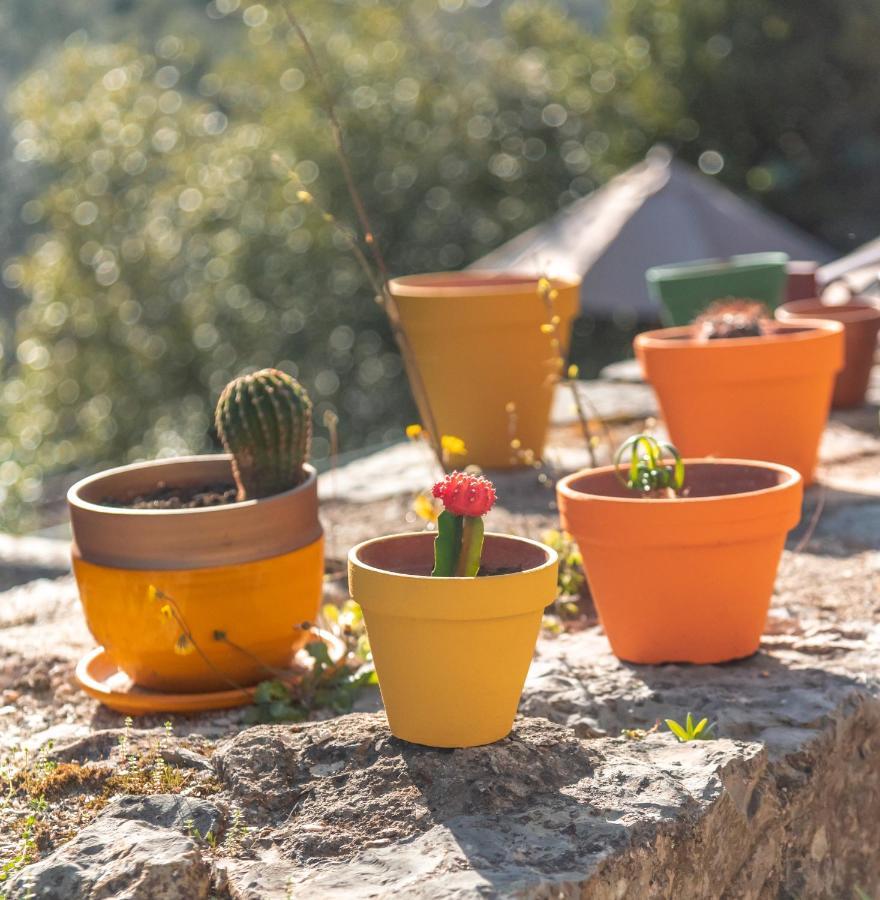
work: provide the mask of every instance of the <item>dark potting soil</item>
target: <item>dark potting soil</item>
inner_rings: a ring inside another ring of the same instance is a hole
[[[523,571],[522,566],[510,567],[495,567],[487,570],[484,566],[481,566],[477,574],[477,577],[488,577],[500,575],[514,574]]]
[[[237,491],[235,485],[227,483],[220,483],[204,485],[171,486],[159,481],[154,490],[125,499],[109,497],[102,500],[102,505],[119,508],[148,510],[179,509],[190,509],[224,505],[237,501]]]

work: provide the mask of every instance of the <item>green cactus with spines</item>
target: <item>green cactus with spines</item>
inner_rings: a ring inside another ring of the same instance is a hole
[[[215,424],[224,447],[232,456],[232,466],[240,500],[267,497],[289,490],[306,479],[304,466],[309,456],[312,432],[312,404],[306,390],[290,375],[275,369],[266,369],[239,377],[227,384],[219,399],[215,414]]]

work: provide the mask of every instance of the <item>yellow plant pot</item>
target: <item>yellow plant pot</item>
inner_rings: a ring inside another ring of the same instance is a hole
[[[561,344],[557,352],[550,343],[554,335],[541,331],[551,316],[539,293],[537,277],[474,272],[414,275],[392,280],[388,286],[397,303],[402,324],[414,355],[439,432],[463,439],[468,453],[450,461],[459,468],[472,463],[488,468],[508,468],[523,464],[511,450],[511,439],[519,440],[521,448],[541,456],[545,443],[559,357],[567,355],[572,319],[576,316],[579,303],[579,280],[552,279],[557,295],[553,305],[559,320],[556,336]]]
[[[74,571],[89,630],[120,669],[138,685],[153,690],[181,693],[230,689],[271,677],[266,667],[285,667],[308,636],[299,626],[316,618],[323,584],[323,536],[317,517],[316,475],[312,469],[305,484],[275,497],[196,509],[130,509],[102,505],[108,497],[122,499],[148,491],[160,481],[177,486],[214,484],[232,480],[229,457],[221,455],[168,460],[113,469],[77,483],[68,494],[74,538],[73,553]]]
[[[538,635],[543,610],[556,597],[557,555],[550,547],[522,538],[487,533],[482,563],[491,570],[522,569],[506,574],[472,578],[431,578],[434,536],[428,532],[379,538],[358,545],[349,553],[349,583],[351,595],[362,607],[382,695],[392,733],[405,741],[436,747],[470,747],[497,742],[510,732]]]

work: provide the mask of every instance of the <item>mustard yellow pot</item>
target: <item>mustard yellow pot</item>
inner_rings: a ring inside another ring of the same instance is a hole
[[[295,489],[272,497],[194,509],[132,509],[102,505],[107,499],[124,500],[155,489],[161,483],[178,486],[232,483],[230,457],[215,455],[158,461],[112,469],[76,483],[68,494],[74,540],[72,550],[74,570],[89,630],[123,672],[141,687],[168,692],[200,692],[248,685],[268,677],[266,666],[285,667],[307,636],[299,626],[316,618],[321,596],[323,575],[323,534],[317,515],[317,475],[309,466],[307,480]]]
[[[550,548],[528,539],[487,533],[482,562],[486,568],[510,573],[472,578],[431,578],[434,535],[423,532],[384,537],[357,545],[349,553],[349,584],[352,597],[361,604],[391,732],[405,741],[436,747],[471,747],[496,742],[510,732],[539,631],[543,609],[556,598],[557,554]]]
[[[553,335],[541,330],[553,318],[538,290],[538,277],[487,272],[454,272],[411,276],[393,279],[388,286],[398,305],[401,323],[412,349],[439,432],[464,440],[468,454],[452,461],[458,467],[473,463],[487,468],[507,468],[523,464],[511,450],[511,439],[540,457],[545,444],[559,355],[567,356],[572,319],[577,315],[580,279],[552,279],[551,284],[557,293],[553,312],[559,319],[556,335],[561,344],[557,352],[551,344]]]

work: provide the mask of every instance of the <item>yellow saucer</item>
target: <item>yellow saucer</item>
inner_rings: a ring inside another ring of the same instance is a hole
[[[86,693],[111,709],[127,715],[144,715],[154,713],[189,713],[237,707],[252,702],[256,689],[256,685],[236,689],[196,693],[173,693],[149,690],[134,684],[128,676],[120,670],[102,646],[91,651],[79,661],[75,671],[76,681]],[[326,631],[316,630],[315,635],[326,644],[333,663],[338,665],[344,660],[347,652],[344,642]],[[293,659],[292,675],[309,670],[313,658],[302,648]]]

